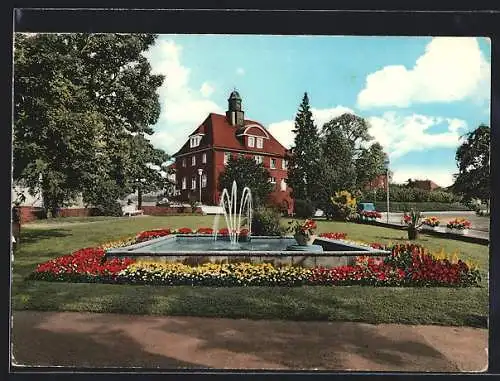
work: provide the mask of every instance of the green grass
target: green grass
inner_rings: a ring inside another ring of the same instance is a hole
[[[14,255],[12,295],[14,309],[103,312],[139,314],[204,316],[260,319],[354,321],[374,323],[432,324],[485,327],[488,310],[488,292],[487,287],[488,247],[479,245],[422,235],[418,242],[434,250],[444,248],[448,253],[459,249],[461,258],[474,260],[479,264],[484,279],[481,288],[381,288],[356,286],[350,287],[315,287],[281,288],[250,287],[246,288],[170,287],[43,282],[24,280],[38,264],[55,257],[70,253],[75,250],[132,235],[143,230],[162,227],[189,227],[212,226],[213,216],[170,216],[166,217],[152,217],[109,219],[88,224],[72,224],[31,228],[24,226],[21,233],[21,245]],[[346,232],[349,239],[373,242],[404,242],[406,232],[380,227],[347,223],[320,221],[318,225],[319,232],[333,231]]]

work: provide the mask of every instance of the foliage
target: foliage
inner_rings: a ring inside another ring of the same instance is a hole
[[[311,219],[308,219],[303,222],[301,222],[297,220],[293,220],[288,222],[289,226],[287,230],[287,231],[291,232],[295,235],[302,235],[308,237],[309,237],[315,234],[315,230],[317,227],[317,225],[315,221]]]
[[[446,226],[450,229],[456,229],[460,230],[469,229],[473,226],[472,225],[470,221],[464,218],[456,218],[454,219],[449,221]]]
[[[314,204],[309,200],[306,200],[296,199],[294,205],[295,216],[301,218],[310,218],[314,216],[315,210]]]
[[[403,222],[407,225],[408,229],[417,229],[421,227],[422,223],[421,221],[423,217],[420,211],[417,211],[413,209],[411,209],[409,213],[404,213],[403,218]]]
[[[358,189],[363,189],[367,184],[378,176],[386,173],[385,160],[385,153],[380,143],[376,142],[367,148],[359,148],[360,151],[355,162],[356,170],[356,184]]]
[[[270,176],[269,171],[264,167],[262,163],[258,164],[253,159],[245,157],[230,157],[224,171],[220,174],[218,183],[219,191],[222,191],[225,187],[230,192],[233,182],[236,181],[240,193],[245,186],[251,189],[253,205],[257,207],[264,205],[273,189],[273,184],[271,184],[269,180]],[[238,202],[240,202],[241,192],[238,196]]]
[[[93,207],[92,212],[92,216],[111,216],[120,217],[124,214],[121,206],[119,202],[113,200],[101,198],[102,203],[100,203]]]
[[[261,207],[254,210],[252,218],[252,235],[263,236],[280,236],[284,235],[284,228],[281,226],[280,221],[281,217],[279,212],[271,208]]]
[[[456,159],[459,171],[455,176],[455,182],[452,187],[455,192],[463,196],[464,202],[474,199],[479,199],[489,206],[490,194],[490,127],[485,125],[480,125],[477,129],[471,132],[466,135],[466,141],[456,150]]]
[[[310,108],[308,94],[305,93],[295,118],[295,126],[293,132],[295,133],[294,144],[290,149],[291,153],[289,158],[287,180],[288,185],[292,188],[292,197],[297,200],[298,199],[304,200],[308,199],[314,201],[318,182],[321,176],[322,170],[321,150],[317,128],[312,117],[312,113]]]
[[[352,196],[350,192],[343,190],[345,191],[335,192],[334,196],[331,197],[331,203],[332,207],[331,216],[327,216],[339,220],[348,221],[356,217],[356,210],[357,204],[356,199]]]
[[[468,211],[468,208],[462,204],[458,203],[451,203],[421,202],[416,203],[414,202],[393,202],[391,199],[390,203],[389,208],[391,212],[407,212],[412,208],[425,211]],[[377,210],[382,212],[386,212],[387,206],[385,200],[376,203]]]
[[[143,54],[154,42],[156,36],[147,34],[37,34],[29,37],[18,33],[15,37],[14,67],[14,180],[27,187],[32,195],[41,190],[45,207],[53,211],[68,204],[72,199],[81,194],[86,204],[103,204],[102,195],[111,195],[110,199],[115,200],[129,193],[133,188],[139,174],[143,177],[148,171],[146,164],[155,157],[160,161],[166,155],[145,142],[144,134],[149,135],[153,133],[151,126],[156,123],[160,110],[157,91],[163,80],[162,76],[151,74],[151,67]]]

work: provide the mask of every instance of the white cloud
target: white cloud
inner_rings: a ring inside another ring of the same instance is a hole
[[[399,157],[413,151],[421,151],[436,148],[457,147],[460,143],[460,137],[467,127],[466,121],[458,119],[436,117],[414,114],[406,116],[401,116],[393,112],[387,112],[380,116],[376,116],[367,118],[370,125],[369,133],[383,146],[385,151],[393,158]],[[433,132],[432,129],[439,125],[445,125],[447,128],[445,132]]]
[[[398,168],[390,168],[393,172],[393,183],[405,183],[409,178],[413,179],[422,180],[431,180],[441,187],[447,187],[453,184],[453,175],[456,171],[456,169],[449,168],[439,168],[417,167],[402,167]]]
[[[295,135],[292,131],[294,128],[294,120],[284,120],[282,121],[272,123],[267,127],[270,132],[282,145],[288,148],[292,146],[294,142]],[[310,108],[313,115],[313,119],[319,131],[324,124],[332,119],[345,113],[354,113],[354,111],[347,107],[340,105],[332,108],[322,109]]]
[[[209,84],[210,83],[204,82],[201,87],[200,90],[201,95],[204,97],[208,97],[214,92],[214,88]]]
[[[165,150],[170,154],[175,153],[185,142],[187,137],[204,119],[211,112],[222,113],[222,108],[209,98],[214,89],[207,81],[197,91],[189,85],[190,69],[181,63],[182,46],[172,41],[159,40],[144,54],[151,64],[153,73],[165,75],[165,79],[159,90],[161,109],[161,113],[151,140],[156,146]]]
[[[244,75],[245,74],[245,70],[244,69],[240,67],[241,68],[237,68],[236,70],[236,74],[240,75]]]
[[[469,98],[475,99],[480,101],[489,100],[490,92],[491,68],[480,49],[478,39],[470,37],[435,37],[427,46],[424,54],[418,58],[413,68],[409,69],[401,65],[395,65],[387,66],[367,76],[365,88],[358,95],[358,106],[364,108],[385,106],[408,107],[413,103],[448,102],[463,100]]]

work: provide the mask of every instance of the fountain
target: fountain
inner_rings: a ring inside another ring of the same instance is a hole
[[[238,214],[237,184],[234,180],[231,189],[231,195],[226,188],[223,189],[219,205],[223,212],[228,231],[230,241],[233,245],[237,243],[242,228],[241,221],[242,213],[246,211],[246,224],[249,238],[251,234],[252,214],[252,207],[253,209],[251,191],[248,187],[244,187],[241,197],[239,207],[239,212]],[[213,238],[216,242],[218,233],[218,225],[220,213],[217,213],[214,219],[213,230]]]
[[[128,246],[106,250],[105,257],[110,258],[116,257],[121,258],[126,257],[178,262],[203,259],[212,262],[239,261],[244,260],[254,262],[271,261],[277,264],[299,264],[305,266],[326,266],[350,264],[357,255],[382,256],[389,255],[388,251],[380,250],[354,244],[339,240],[335,240],[322,237],[316,238],[313,245],[298,248],[302,251],[298,253],[295,239],[290,236],[279,237],[273,236],[254,236],[250,239],[241,240],[242,228],[248,229],[247,238],[251,236],[252,220],[252,196],[251,191],[248,187],[244,187],[238,204],[238,190],[236,182],[233,182],[230,194],[227,189],[223,190],[219,204],[222,212],[217,213],[214,219],[212,236],[200,234],[173,234]],[[223,214],[228,230],[228,237],[218,234],[219,219]]]

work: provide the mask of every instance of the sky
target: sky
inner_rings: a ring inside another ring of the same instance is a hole
[[[369,132],[389,154],[394,183],[402,183],[409,179],[430,179],[442,187],[453,184],[453,174],[457,172],[455,153],[465,134],[483,123],[490,125],[490,80],[491,76],[490,39],[479,37],[291,36],[227,35],[160,35],[153,46],[144,54],[149,60],[155,73],[165,74],[165,80],[159,91],[161,106],[161,113],[151,140],[155,146],[172,155],[184,144],[188,136],[212,112],[224,114],[227,107],[227,99],[232,89],[237,89],[241,96],[246,118],[260,122],[287,148],[294,144],[293,122],[304,93],[308,93],[314,119],[318,129],[331,119],[346,112],[353,113],[366,119],[370,126]]]

